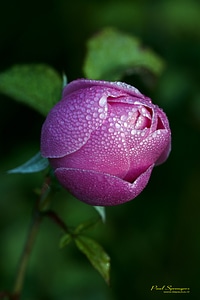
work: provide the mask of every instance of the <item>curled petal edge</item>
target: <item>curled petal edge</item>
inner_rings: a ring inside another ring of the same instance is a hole
[[[122,204],[131,200],[138,196],[146,186],[148,182],[152,172],[154,165],[153,163],[148,169],[144,172],[132,183],[129,182],[112,175],[89,170],[85,170],[69,168],[58,168],[55,170],[55,174],[61,184],[73,195],[80,200],[90,205],[97,206],[113,206],[117,205]]]
[[[150,102],[152,101],[147,97],[142,94],[138,89],[130,85],[123,82],[117,81],[112,82],[100,80],[92,80],[81,78],[82,79],[78,79],[71,82],[63,89],[63,97],[65,97],[77,90],[94,86],[100,86],[109,88],[113,88],[118,90],[122,93],[124,92],[140,99],[148,99],[149,103]]]

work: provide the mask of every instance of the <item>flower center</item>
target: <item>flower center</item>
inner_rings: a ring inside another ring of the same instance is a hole
[[[151,113],[147,108],[143,106],[138,106],[140,107],[134,107],[131,112],[128,113],[128,119],[127,117],[123,115],[120,119],[125,121],[125,117],[127,119],[125,123],[124,122],[125,128],[127,123],[129,128],[129,126],[137,130],[142,130],[145,128],[150,128],[151,124]]]

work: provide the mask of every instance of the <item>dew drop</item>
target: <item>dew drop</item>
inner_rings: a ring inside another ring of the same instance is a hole
[[[131,134],[134,135],[135,135],[137,131],[134,129],[132,131],[131,129]]]
[[[86,118],[86,120],[91,120],[91,116],[89,115],[87,115]]]
[[[157,130],[157,134],[160,135],[161,133],[161,131],[159,130]]]
[[[146,110],[143,106],[141,109],[142,114],[145,115],[146,114]]]
[[[120,124],[116,123],[115,126],[118,130],[120,128]]]
[[[152,135],[153,139],[154,138],[157,136],[157,132],[154,132]]]
[[[132,113],[135,113],[137,110],[137,108],[135,107],[132,108]]]
[[[120,121],[126,121],[127,120],[127,116],[123,115],[122,115],[120,119],[122,120]]]
[[[100,113],[101,113],[105,110],[103,108],[99,108],[98,111]]]
[[[104,107],[105,106],[107,102],[107,99],[104,95],[99,101],[99,106]]]
[[[107,132],[104,132],[103,136],[104,136],[106,140],[107,138],[107,134],[108,136]]]
[[[105,118],[105,114],[101,113],[99,116],[100,119],[104,119]]]
[[[98,113],[96,112],[94,112],[93,115],[94,118],[97,118],[98,117]]]

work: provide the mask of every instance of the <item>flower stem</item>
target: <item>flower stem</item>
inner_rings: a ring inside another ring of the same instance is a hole
[[[19,300],[21,295],[22,290],[26,272],[30,256],[38,231],[40,224],[42,220],[42,215],[37,212],[33,215],[33,219],[29,229],[27,237],[19,264],[19,265],[15,282],[12,297],[13,300]]]
[[[53,211],[52,210],[48,210],[46,211],[45,211],[43,215],[49,218],[50,219],[59,227],[66,233],[69,233],[69,230],[67,226],[63,220]]]
[[[41,189],[40,195],[36,203],[35,207],[33,211],[33,216],[22,253],[21,256],[14,284],[13,293],[11,293],[4,291],[0,292],[0,299],[4,299],[6,297],[10,300],[20,300],[24,282],[27,269],[31,253],[33,249],[34,244],[40,225],[40,224],[44,217],[47,217],[53,221],[57,225],[65,232],[69,231],[67,226],[61,218],[53,211],[49,209],[51,198],[49,194],[51,190],[51,178],[47,177],[45,180],[43,185]]]

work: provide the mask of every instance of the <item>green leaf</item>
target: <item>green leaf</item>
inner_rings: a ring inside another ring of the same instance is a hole
[[[90,220],[79,224],[74,230],[73,233],[76,235],[82,233],[87,230],[94,226],[98,223],[100,219],[93,219],[95,220]]]
[[[59,101],[61,97],[62,87],[62,79],[55,70],[50,67],[46,65],[40,64],[16,65],[11,68],[0,74],[0,92],[10,97],[31,107],[42,114],[46,116],[49,111],[54,105],[55,103]]]
[[[63,79],[62,77],[63,82],[62,80],[63,83],[62,85],[63,87],[63,88],[67,85],[68,81],[67,77],[65,73],[63,73]]]
[[[164,64],[161,58],[152,51],[143,46],[139,40],[135,37],[124,33],[112,28],[107,28],[102,31],[90,39],[87,44],[87,53],[84,64],[83,71],[86,77],[92,79],[116,80],[120,80],[125,74],[130,74],[137,71],[141,69],[145,69],[151,72],[156,75],[158,75],[163,71]]]
[[[110,258],[106,252],[104,250],[97,242],[92,239],[82,235],[77,235],[79,236],[75,237],[75,242],[79,250],[86,255],[86,256],[93,266],[101,275],[107,283],[108,284],[109,284],[110,272]]]
[[[105,223],[106,219],[106,216],[105,207],[101,206],[93,206],[96,211],[97,211],[101,218],[103,223]]]
[[[41,171],[47,168],[49,164],[48,159],[45,158],[41,156],[40,152],[38,152],[38,153],[26,162],[23,164],[13,169],[8,171],[9,174],[16,173],[33,173]]]
[[[72,238],[70,234],[66,234],[61,238],[60,242],[59,246],[61,247],[59,248],[62,248],[66,246],[71,242]]]

